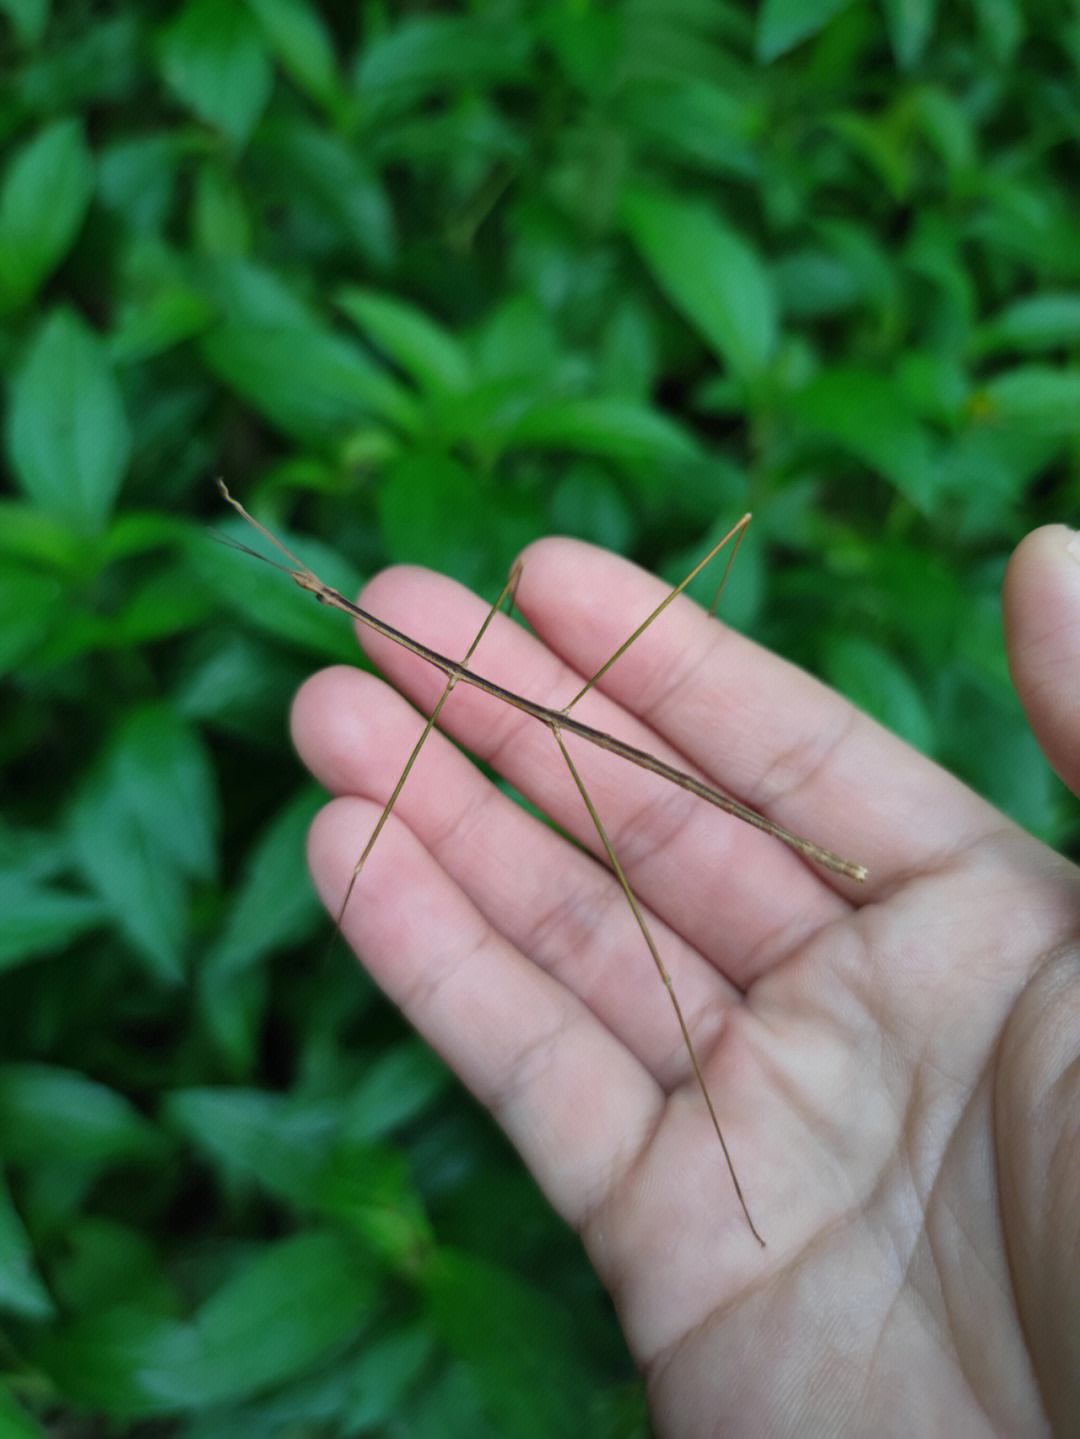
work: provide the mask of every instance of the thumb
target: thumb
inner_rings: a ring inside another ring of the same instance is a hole
[[[1036,738],[1051,765],[1074,793],[1080,793],[1080,534],[1062,525],[1050,525],[1031,532],[1017,547],[1007,569],[1003,592],[1004,626],[1009,666],[1014,684]]]

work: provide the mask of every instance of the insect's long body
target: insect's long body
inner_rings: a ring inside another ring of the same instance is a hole
[[[861,882],[868,876],[864,866],[842,858],[793,832],[705,782],[639,748],[575,719],[563,710],[549,708],[505,688],[441,654],[367,612],[303,569],[287,571],[300,587],[314,594],[321,602],[339,608],[375,631],[427,661],[450,679],[470,685],[531,716],[548,727],[570,733],[658,775],[783,842],[835,872]]]
[[[465,683],[536,719],[550,730],[584,802],[610,864],[670,998],[695,1075],[745,1219],[756,1241],[764,1245],[747,1206],[671,977],[662,960],[646,920],[583,781],[562,739],[569,733],[657,775],[773,837],[835,873],[860,882],[868,878],[865,866],[845,859],[795,833],[711,785],[641,749],[573,718],[569,711],[730,538],[740,536],[749,520],[748,514],[615,651],[561,711],[537,703],[470,670],[467,664],[504,598],[513,596],[520,570],[516,566],[500,598],[491,609],[461,663],[447,657],[369,613],[321,581],[268,530],[251,517],[218,480],[226,500],[289,559],[296,568],[279,565],[301,587],[323,603],[340,610],[438,669],[447,678],[445,687],[407,761],[354,869],[338,914],[339,930],[356,880],[393,807],[412,766],[455,685]]]

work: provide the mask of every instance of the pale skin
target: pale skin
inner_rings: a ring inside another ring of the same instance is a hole
[[[661,1436],[1073,1435],[1080,1412],[1080,871],[822,685],[680,599],[635,643],[573,713],[704,776],[781,823],[868,866],[866,884],[825,872],[773,839],[604,751],[566,741],[670,968],[764,1251],[747,1231],[658,974],[613,877],[598,863],[513,804],[438,733],[432,734],[353,890],[342,930],[378,983],[496,1116],[557,1209],[577,1231],[615,1303]],[[544,540],[526,550],[517,602],[536,635],[499,616],[471,661],[472,669],[551,706],[565,704],[666,588],[627,562],[573,540]],[[376,677],[340,666],[311,678],[294,704],[293,733],[303,760],[335,796],[312,828],[309,854],[315,881],[332,913],[420,727],[407,702]],[[1003,598],[1010,668],[1036,737],[1066,783],[1080,789],[1080,559],[1068,550],[1071,532],[1055,525],[1029,535],[1011,561]],[[476,690],[458,685],[439,721],[594,853],[599,841],[549,731]],[[433,572],[395,568],[368,584],[362,606],[447,655],[463,655],[487,612],[482,601]],[[425,711],[437,700],[445,678],[399,647],[363,631],[363,645],[398,688]]]

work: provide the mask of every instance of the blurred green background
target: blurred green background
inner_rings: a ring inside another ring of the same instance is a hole
[[[725,597],[725,617],[824,676],[1055,846],[1076,849],[1077,809],[1042,763],[1010,689],[1000,632],[999,589],[1009,550],[1031,526],[1080,514],[1080,5],[1062,0],[746,0],[475,0],[470,4],[209,0],[159,4],[0,0],[0,363],[4,377],[0,513],[0,1425],[10,1435],[631,1436],[649,1432],[642,1391],[597,1281],[493,1129],[329,936],[303,868],[303,834],[320,801],[287,746],[286,707],[301,678],[326,661],[357,659],[349,628],[268,569],[208,541],[207,531],[238,534],[211,482],[218,473],[326,579],[348,591],[384,563],[408,558],[451,572],[492,597],[521,545],[553,530],[597,540],[675,578],[747,507],[756,515]]]

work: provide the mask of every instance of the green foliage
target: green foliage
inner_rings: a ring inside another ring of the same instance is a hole
[[[284,724],[291,691],[319,663],[357,659],[349,630],[266,568],[206,537],[243,537],[210,484],[217,472],[327,580],[347,592],[385,562],[437,564],[493,597],[516,551],[535,535],[567,529],[677,577],[747,507],[756,515],[724,602],[731,620],[823,675],[1056,845],[1076,845],[1076,814],[1031,741],[1008,682],[996,606],[1007,552],[1036,523],[1076,517],[1080,486],[1079,21],[1067,0],[976,0],[962,8],[884,0],[583,0],[355,5],[299,0],[172,0],[164,6],[0,0],[0,325],[5,493],[0,498],[0,657],[4,818],[0,827],[0,1425],[35,1436],[59,1416],[117,1435],[149,1422],[190,1439],[242,1434],[635,1435],[648,1431],[641,1391],[597,1282],[495,1133],[329,938],[303,869],[303,834],[320,800],[289,754]]]

